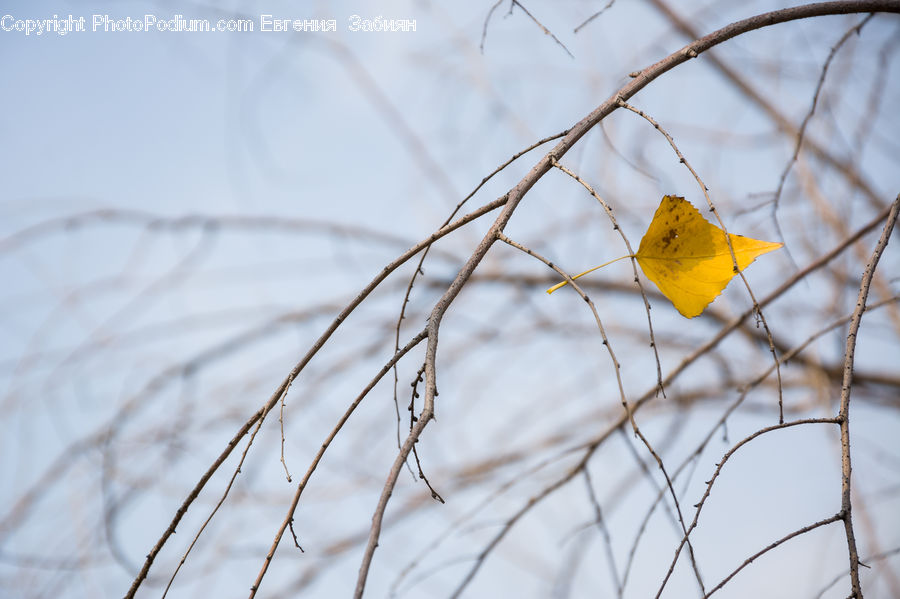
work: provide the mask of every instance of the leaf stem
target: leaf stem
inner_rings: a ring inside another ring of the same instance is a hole
[[[572,280],[576,279],[615,262],[628,258],[633,258],[633,255],[625,255],[601,264],[579,274],[572,276]],[[563,281],[546,290],[548,294],[552,294],[553,292],[566,285],[569,281]]]

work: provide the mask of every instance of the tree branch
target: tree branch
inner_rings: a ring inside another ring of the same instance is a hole
[[[849,555],[852,596],[856,599],[863,599],[859,576],[859,568],[860,564],[852,520],[851,481],[851,463],[849,419],[850,398],[853,378],[853,370],[856,342],[862,316],[865,311],[868,294],[877,264],[889,240],[900,211],[900,194],[895,199],[881,235],[863,275],[855,311],[851,318],[846,344],[843,381],[839,417],[840,421],[842,465],[841,510],[840,514],[844,523]]]

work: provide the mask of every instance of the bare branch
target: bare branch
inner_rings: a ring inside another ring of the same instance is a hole
[[[868,293],[876,267],[888,243],[900,210],[900,195],[898,195],[893,204],[881,235],[863,274],[855,311],[851,319],[847,337],[844,364],[844,377],[842,386],[839,417],[841,433],[842,496],[840,516],[844,523],[849,555],[852,596],[858,599],[864,599],[859,577],[859,557],[853,528],[851,490],[851,460],[849,423],[850,419],[850,398],[852,386],[854,360],[857,336],[868,297]]]

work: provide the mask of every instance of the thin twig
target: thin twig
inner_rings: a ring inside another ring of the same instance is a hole
[[[737,568],[726,577],[716,586],[704,595],[704,599],[708,598],[723,587],[736,575],[745,567],[764,554],[774,549],[793,538],[811,531],[815,529],[837,521],[841,519],[840,513],[806,526],[794,531],[775,541],[756,553],[749,557]]]
[[[185,564],[188,556],[200,538],[202,534],[220,508],[224,503],[237,477],[241,470],[248,453],[265,419],[265,413],[258,420],[256,425],[238,462],[227,485],[220,498],[204,522],[199,528],[171,576],[162,595],[163,599],[165,598],[182,566]]]
[[[869,564],[886,559],[895,555],[900,554],[900,547],[895,547],[892,549],[875,554],[869,555],[864,559],[860,560],[860,563],[865,563]],[[828,584],[824,586],[814,599],[821,599],[829,589],[839,582],[841,579],[850,574],[849,569],[847,572],[839,575],[832,579]]]
[[[848,329],[844,362],[844,373],[839,412],[841,436],[841,468],[842,472],[841,499],[841,517],[844,523],[849,555],[852,596],[856,599],[864,599],[859,578],[859,558],[852,521],[851,478],[851,463],[849,417],[850,398],[853,381],[853,369],[857,335],[865,309],[870,285],[878,262],[888,243],[900,210],[900,194],[894,201],[881,235],[863,274],[856,306]]]
[[[590,23],[601,15],[613,6],[616,0],[609,0],[605,6],[598,11],[593,14],[585,20],[580,24],[574,28],[573,33],[578,33],[580,29],[581,29]]]
[[[8,252],[39,240],[48,235],[84,228],[111,224],[141,227],[152,233],[177,232],[195,230],[220,233],[231,231],[255,233],[270,235],[274,233],[289,234],[316,233],[342,236],[353,239],[360,239],[389,245],[406,247],[410,243],[408,238],[356,224],[332,222],[310,218],[294,218],[281,215],[273,216],[192,214],[178,216],[166,216],[143,210],[118,208],[104,208],[84,211],[44,220],[19,230],[0,240],[0,253]]]
[[[547,35],[551,37],[570,57],[574,59],[574,56],[564,44],[546,27],[536,18],[517,0],[511,0],[512,5],[517,6]]]
[[[604,519],[602,510],[598,499],[596,495],[588,468],[586,467],[582,470],[584,477],[589,499],[594,509],[595,517],[595,523],[601,534],[611,577],[618,597],[622,596],[624,588],[624,584],[620,581],[616,564],[610,533]]]
[[[285,398],[290,388],[289,384],[284,390],[281,396],[280,403],[279,426],[281,436],[280,455],[280,460],[285,472],[287,483],[292,482],[292,478],[288,469],[284,455],[285,438],[284,431],[284,420]]]
[[[875,117],[879,112],[887,94],[884,93],[887,75],[889,71],[890,61],[896,54],[895,48],[900,42],[900,32],[895,29],[895,33],[889,37],[878,52],[878,64],[876,73],[865,104],[865,108],[860,112],[860,122],[851,144],[852,154],[858,156],[862,154],[867,139],[878,121]]]
[[[413,445],[413,454],[417,468],[419,479],[423,481],[431,493],[431,498],[445,504],[445,502],[443,498],[434,488],[425,474],[415,445]],[[410,431],[414,426],[417,419],[415,415],[415,399],[419,397],[417,389],[417,385],[424,380],[424,364],[417,373],[416,378],[413,382],[409,407],[410,415]]]
[[[503,0],[497,0],[494,5],[490,8],[484,20],[482,34],[480,44],[480,50],[483,55],[484,52],[484,45],[486,40],[488,25],[491,18],[496,9],[502,4]]]
[[[620,399],[634,429],[638,428],[634,421],[624,388],[624,384],[621,377],[621,366],[611,345],[607,334],[594,303],[574,281],[570,276],[553,263],[529,248],[509,238],[503,232],[497,232],[497,239],[539,260],[565,278],[566,280],[579,295],[583,301],[587,303],[597,325],[602,341],[611,360],[618,386]]]

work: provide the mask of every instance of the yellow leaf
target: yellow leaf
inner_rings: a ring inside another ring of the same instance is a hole
[[[682,197],[668,195],[663,198],[635,256],[645,274],[673,304],[684,317],[692,318],[700,314],[721,292],[736,274],[732,258],[722,230],[704,219],[697,209]],[[761,255],[779,248],[784,244],[757,240],[739,235],[729,234],[738,267],[743,270]]]
[[[700,314],[721,292],[737,273],[722,229],[710,223],[688,202],[682,197],[666,195],[662,200],[634,256],[645,274],[673,304],[684,317],[692,318]],[[782,247],[782,243],[767,242],[729,233],[730,241],[739,269],[744,271],[758,256]],[[577,278],[612,262],[629,257],[625,256],[591,269],[572,278]],[[567,283],[563,282],[547,290],[549,294]]]

